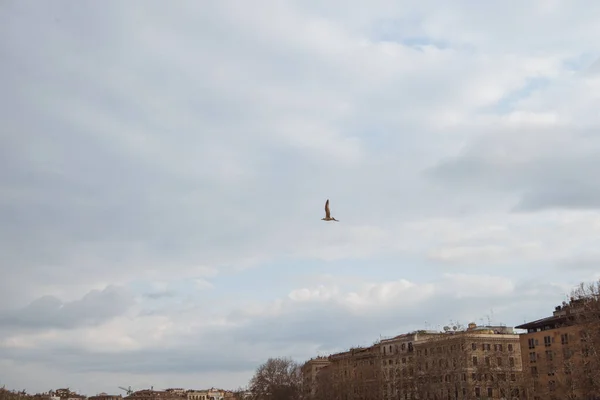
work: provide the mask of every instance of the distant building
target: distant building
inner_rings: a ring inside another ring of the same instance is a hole
[[[88,397],[88,400],[123,400],[122,395],[110,395],[106,393],[103,392],[98,394],[97,395]]]
[[[50,390],[49,395],[52,400],[81,400],[86,399],[86,396],[77,393],[72,391],[68,388],[61,388],[59,389],[54,390],[56,391],[51,391]]]
[[[136,391],[127,396],[122,399],[125,400],[180,400],[181,396],[175,393],[166,391],[160,391],[148,389]]]
[[[187,390],[186,393],[187,400],[208,400],[208,390]]]
[[[181,397],[185,398],[186,396],[186,390],[183,388],[167,388],[169,389],[165,389],[165,392]]]

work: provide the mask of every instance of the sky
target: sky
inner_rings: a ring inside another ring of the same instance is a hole
[[[456,1],[303,1],[66,1],[4,0],[0,2],[0,308],[0,385],[36,393],[65,386],[88,395],[122,392],[117,388],[235,388],[246,385],[257,366],[271,357],[291,357],[300,362],[417,329],[439,329],[448,324],[517,324],[549,315],[577,283],[600,279],[600,188],[597,177],[600,166],[600,68],[600,3],[592,0]],[[322,221],[326,198],[338,223]]]

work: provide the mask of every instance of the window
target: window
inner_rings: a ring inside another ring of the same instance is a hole
[[[476,343],[472,343],[472,350],[476,350],[477,346],[476,347]]]
[[[487,388],[487,393],[488,397],[492,398],[491,397],[493,396],[493,392],[492,388]]]
[[[508,351],[511,352],[513,351],[513,346],[512,344],[508,344]]]
[[[509,357],[509,363],[510,367],[514,367],[515,365],[515,361],[514,357]]]
[[[549,336],[544,336],[544,346],[547,347],[551,346],[551,337]]]
[[[534,352],[530,352],[529,355],[530,362],[536,362],[536,353]]]
[[[561,344],[563,345],[568,344],[568,334],[561,334]]]
[[[477,356],[473,356],[472,358],[472,362],[474,366],[477,366],[478,365],[478,361]]]
[[[475,395],[478,399],[481,395],[480,388],[478,387],[476,387],[475,390]]]
[[[498,366],[502,366],[502,359],[501,357],[497,357],[497,364]]]
[[[531,369],[531,375],[533,376],[537,376],[538,373],[537,366],[532,366]]]
[[[553,351],[551,350],[546,350],[546,360],[548,361],[552,361],[553,359]]]
[[[404,356],[402,359],[402,364],[406,364],[406,359]]]
[[[534,339],[532,338],[528,339],[529,350],[530,349],[534,349],[535,347]]]
[[[403,343],[401,345],[401,350],[404,351],[405,351],[406,345],[407,344]]]
[[[485,357],[485,362],[486,366],[490,366],[490,357],[485,356],[487,357]]]

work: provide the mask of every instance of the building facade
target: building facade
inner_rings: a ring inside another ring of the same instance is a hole
[[[523,378],[519,336],[513,332],[512,328],[500,327],[478,327],[473,323],[465,330],[453,330],[449,328],[444,332],[430,331],[418,331],[381,341],[381,366],[384,379],[382,386],[382,399],[511,399],[523,397]]]
[[[573,299],[568,303],[564,302],[555,308],[552,316],[533,321],[517,326],[528,331],[521,335],[522,358],[528,391],[532,400],[600,399],[600,376],[598,372],[600,365],[600,310],[597,300],[590,300],[595,302],[596,314],[593,307],[589,307],[590,299]]]
[[[323,367],[315,373],[313,360],[307,362],[302,370],[304,382],[312,382],[309,398],[338,400],[403,399],[463,400],[478,399],[524,399],[524,386],[520,337],[509,327],[477,327],[474,323],[464,330],[453,330],[449,328],[445,332],[419,331],[400,335],[380,342],[367,348],[358,348],[329,356]]]

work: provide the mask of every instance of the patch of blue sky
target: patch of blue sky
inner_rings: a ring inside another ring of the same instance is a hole
[[[547,78],[539,78],[528,78],[523,86],[505,96],[493,105],[488,107],[484,107],[481,111],[486,112],[507,113],[513,110],[517,102],[528,97],[533,93],[546,87],[551,84],[551,80]]]
[[[455,46],[444,40],[428,37],[422,33],[420,28],[421,18],[416,15],[411,16],[399,19],[381,19],[376,22],[371,29],[369,36],[370,39],[376,42],[393,42],[401,44],[405,46],[420,50],[425,47],[430,46],[442,49],[447,49]]]
[[[198,284],[198,280],[194,278],[184,278],[182,279],[176,279],[164,282],[164,287],[160,287],[151,281],[141,280],[129,281],[128,286],[136,296],[143,296],[150,300],[154,300],[169,301],[169,299],[178,298],[186,298],[199,296],[201,297],[206,295],[205,292],[211,288]],[[199,277],[198,279],[207,280],[204,278]]]
[[[595,53],[582,53],[580,55],[566,59],[563,63],[564,66],[567,70],[575,72],[584,71],[594,64],[599,58],[599,54]]]

